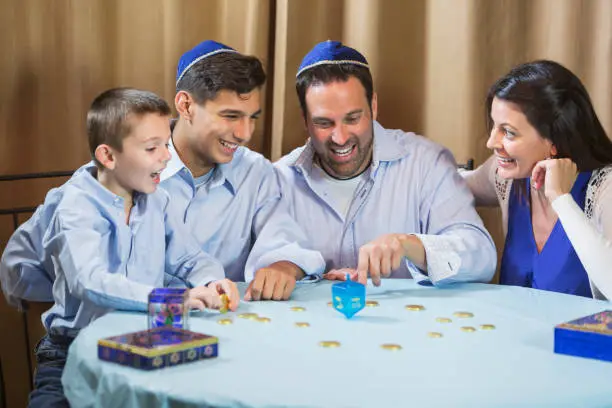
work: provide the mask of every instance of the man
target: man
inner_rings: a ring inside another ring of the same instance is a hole
[[[182,219],[191,229],[204,251],[218,259],[224,265],[226,277],[234,281],[251,281],[245,295],[245,300],[285,300],[289,298],[297,281],[305,277],[315,277],[324,271],[324,263],[320,253],[307,249],[305,237],[286,209],[282,207],[278,180],[272,164],[261,155],[245,147],[253,135],[255,122],[261,113],[260,95],[266,77],[260,62],[256,57],[243,55],[228,46],[212,41],[205,41],[180,57],[177,72],[175,104],[179,117],[173,126],[171,150],[173,158],[162,175],[162,185],[171,195],[171,211]]]
[[[296,87],[306,128],[310,136],[306,144],[281,159],[276,165],[280,175],[282,190],[294,217],[317,249],[322,253],[330,272],[325,275],[330,279],[345,279],[345,273],[365,284],[369,275],[376,286],[380,285],[382,277],[406,278],[411,276],[419,281],[437,284],[462,281],[489,281],[494,274],[496,263],[496,254],[493,242],[473,207],[473,197],[457,172],[454,159],[450,152],[425,138],[398,130],[386,130],[377,121],[377,97],[373,90],[371,74],[365,57],[355,50],[335,41],[326,41],[315,46],[304,58],[297,74]]]

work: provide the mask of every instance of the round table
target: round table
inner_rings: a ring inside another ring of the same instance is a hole
[[[288,302],[242,302],[237,312],[221,315],[215,311],[191,315],[191,330],[219,337],[219,357],[211,359],[148,372],[97,360],[97,339],[143,329],[147,326],[145,314],[115,312],[98,319],[80,333],[71,346],[62,381],[71,406],[145,407],[166,406],[262,407],[267,406],[300,407],[372,407],[395,406],[436,407],[501,407],[534,406],[543,407],[612,406],[612,363],[553,353],[554,325],[610,308],[610,302],[523,288],[483,284],[463,284],[439,288],[422,286],[411,280],[383,280],[382,287],[367,286],[367,299],[379,302],[377,307],[366,307],[350,321],[327,304],[331,299],[331,282],[299,285]],[[239,318],[238,313],[252,312],[272,319],[267,323]],[[323,340],[339,341],[340,348],[323,348],[318,344]],[[400,344],[402,350],[389,350],[379,347],[386,343]],[[404,307],[409,304],[423,305],[424,311],[411,311]],[[474,317],[455,317],[454,312],[472,312]],[[222,325],[217,322],[221,318],[232,318],[234,324]],[[297,327],[295,322],[308,322],[310,327]],[[480,325],[493,324],[495,329],[483,330]],[[439,317],[451,318],[451,323],[438,322]],[[430,332],[442,333],[442,338],[429,337]],[[305,311],[292,311],[293,306],[302,306]],[[472,332],[461,330],[466,326],[477,328]]]

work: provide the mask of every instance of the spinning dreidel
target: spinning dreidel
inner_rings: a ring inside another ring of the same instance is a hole
[[[346,276],[346,281],[339,283],[332,284],[332,295],[333,307],[348,318],[350,318],[365,307],[366,290],[364,285],[350,280],[349,273]]]

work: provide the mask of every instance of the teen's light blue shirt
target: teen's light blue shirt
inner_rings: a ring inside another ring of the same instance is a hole
[[[287,155],[275,164],[279,172],[283,197],[295,218],[317,250],[323,254],[327,269],[357,268],[359,248],[384,234],[395,233],[413,234],[421,240],[426,250],[427,271],[421,271],[410,261],[403,262],[399,270],[393,272],[391,278],[413,278],[438,284],[462,281],[490,281],[495,271],[497,257],[494,244],[473,206],[473,196],[457,171],[453,155],[447,150],[425,138],[398,130],[387,130],[374,121],[374,139],[373,158],[366,177],[358,185],[346,214],[333,203],[330,183],[313,163],[314,150],[310,142]]]
[[[133,207],[127,225],[124,207],[124,200],[103,187],[94,177],[95,167],[76,173],[62,188],[51,191],[52,198],[60,196],[41,239],[42,265],[52,275],[53,283],[52,290],[54,306],[43,315],[43,323],[49,332],[76,332],[94,319],[113,309],[146,311],[148,293],[155,287],[184,284],[189,287],[201,285],[223,278],[223,268],[218,262],[203,252],[181,222],[175,219],[168,211],[169,196],[161,189],[152,194],[135,194]],[[165,273],[176,281],[165,281]]]
[[[171,196],[170,210],[187,225],[205,252],[223,263],[226,277],[234,281],[251,281],[257,270],[279,261],[288,261],[297,265],[311,278],[320,276],[324,269],[324,262],[320,253],[312,249],[301,229],[290,216],[281,199],[279,184],[273,165],[260,154],[243,147],[237,149],[231,162],[214,166],[209,179],[198,184],[171,144],[172,159],[162,174],[162,186]]]

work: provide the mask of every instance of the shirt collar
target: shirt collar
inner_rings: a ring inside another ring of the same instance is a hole
[[[102,185],[96,178],[98,169],[95,165],[86,165],[81,168],[75,176],[76,180],[76,184],[85,190],[94,194],[94,195],[102,204],[115,207],[124,208],[125,198],[115,194]],[[146,196],[146,194],[134,191],[133,196],[133,201],[134,205],[139,205]]]
[[[232,169],[235,161],[238,154],[242,154],[242,145],[234,154],[234,158],[229,163],[219,164],[215,165],[215,171],[210,186],[225,185],[232,194],[235,194],[235,182]],[[169,150],[171,154],[171,158],[161,176],[161,180],[162,182],[173,177],[182,171],[186,171],[191,179],[193,180],[193,176],[181,159],[177,152],[172,139],[169,140]],[[173,130],[176,122],[173,122],[172,129]]]
[[[396,136],[388,131],[381,125],[377,121],[373,121],[374,142],[373,153],[373,158],[371,166],[373,169],[377,169],[381,162],[391,162],[403,158],[409,154],[409,150],[407,145],[400,142]],[[315,152],[311,140],[308,139],[302,151],[291,166],[299,169],[307,174],[312,174],[312,170]]]

